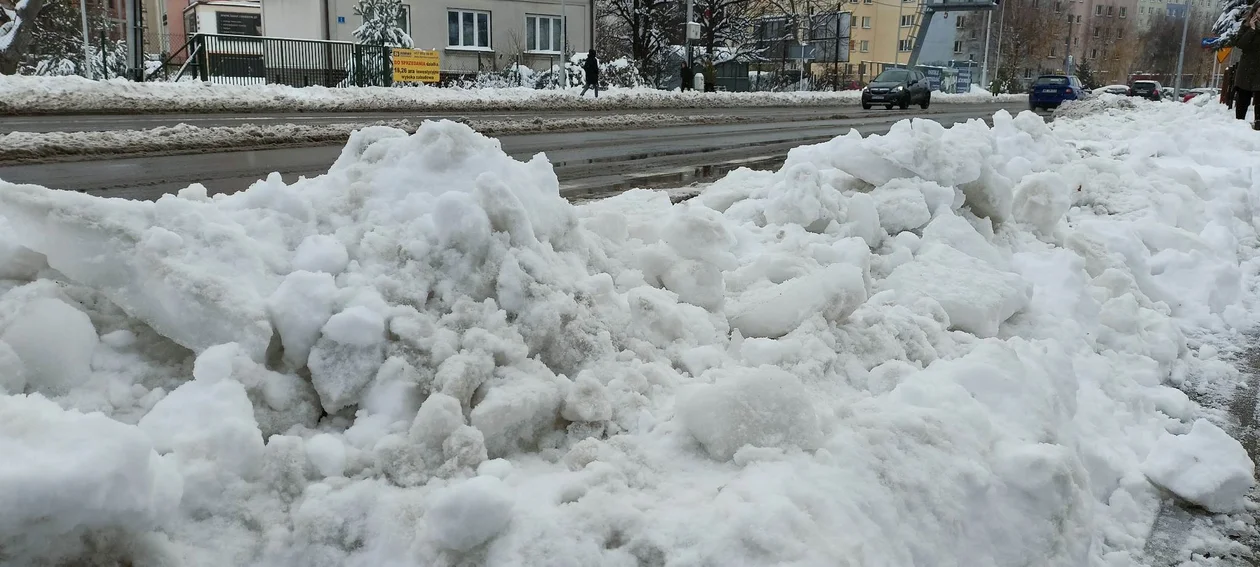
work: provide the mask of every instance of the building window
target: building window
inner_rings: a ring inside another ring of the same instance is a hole
[[[1127,16],[1127,7],[1120,7],[1119,10],[1119,17],[1122,18],[1126,18]]]
[[[861,40],[859,44],[860,52],[864,53],[869,52],[869,40]]]
[[[867,16],[863,16],[861,20],[861,27],[864,29],[871,29],[871,17]]]
[[[970,39],[973,40],[977,39],[977,33],[979,33],[975,30],[971,30],[970,33]]]
[[[953,52],[956,54],[961,54],[963,49],[963,41],[955,41],[953,47]]]
[[[490,37],[490,13],[486,12],[463,10],[448,10],[448,46],[483,49],[491,48]]]
[[[961,28],[965,27],[965,17],[959,15],[956,19],[956,28]]]
[[[397,25],[409,36],[411,35],[412,27],[411,29],[410,6],[403,3],[400,7],[402,8]]]
[[[563,32],[561,18],[553,16],[530,15],[526,17],[526,47],[528,51],[543,52],[561,52],[563,48],[562,43]]]
[[[1062,11],[1062,0],[1056,0],[1054,7],[1054,12],[1058,13]]]
[[[1123,39],[1123,28],[1118,28],[1117,31],[1117,38],[1119,39]]]
[[[1053,58],[1057,57],[1057,48],[1053,47],[1052,47],[1050,51],[1049,58]]]
[[[1102,16],[1103,10],[1103,6],[1101,5],[1096,5],[1095,10],[1095,15],[1098,16]]]
[[[1080,37],[1078,36],[1077,36],[1073,38],[1073,45],[1079,45],[1079,41]]]
[[[1107,16],[1110,17],[1113,15],[1114,10],[1114,6],[1109,5],[1107,8]]]
[[[1101,29],[1097,26],[1096,25],[1093,31],[1093,37],[1096,38],[1100,37]]]
[[[914,15],[901,15],[900,26],[904,28],[912,27],[914,23],[915,17]]]
[[[1082,16],[1078,14],[1077,16],[1076,14],[1076,23],[1079,24],[1082,22]]]
[[[913,44],[913,39],[903,39],[899,41],[899,45],[898,49],[902,52],[908,52],[912,50]]]
[[[1091,52],[1091,59],[1096,59],[1098,55],[1098,53],[1097,49],[1093,49]]]

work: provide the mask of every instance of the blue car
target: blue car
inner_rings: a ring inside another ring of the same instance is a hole
[[[1085,90],[1078,78],[1074,76],[1060,75],[1045,75],[1036,79],[1029,89],[1029,105],[1031,110],[1036,111],[1043,108],[1047,109],[1056,108],[1066,101],[1073,101],[1084,97]]]

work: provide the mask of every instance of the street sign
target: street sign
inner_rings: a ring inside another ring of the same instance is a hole
[[[971,85],[971,69],[967,67],[960,67],[956,70],[958,71],[957,80],[955,88],[957,93],[969,93]]]
[[[926,78],[929,80],[932,90],[941,90],[942,74],[942,69],[935,67],[928,67],[923,69]]]
[[[1204,48],[1209,48],[1215,45],[1219,41],[1220,37],[1206,37],[1201,40],[1201,46]]]

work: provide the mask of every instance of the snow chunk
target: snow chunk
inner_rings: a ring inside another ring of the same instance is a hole
[[[922,190],[914,186],[914,182],[927,183],[919,180],[896,179],[872,192],[871,196],[875,201],[881,226],[891,235],[896,235],[901,232],[915,230],[927,224],[932,219],[932,213]]]
[[[849,315],[868,298],[864,275],[860,268],[846,264],[833,264],[823,269],[789,280],[784,283],[756,289],[744,294],[735,305],[728,308],[731,326],[747,337],[777,338],[787,334],[811,317],[820,314],[829,321],[840,321]]]
[[[905,294],[926,296],[936,301],[945,311],[953,327],[981,337],[991,337],[996,335],[1000,324],[1025,307],[1031,298],[1031,285],[1016,274],[997,270],[985,262],[946,246],[933,242],[923,245],[916,260],[897,267],[884,282],[885,287]]]
[[[695,438],[712,458],[721,461],[730,460],[738,450],[748,445],[756,447],[795,447],[806,450],[816,449],[822,441],[821,427],[809,393],[799,379],[789,373],[771,366],[726,371],[714,384],[701,387],[679,403],[678,412],[684,428]]]
[[[1247,493],[1255,485],[1254,465],[1243,446],[1217,426],[1203,419],[1197,419],[1188,434],[1178,436],[1165,433],[1157,442],[1142,466],[1142,470],[1150,480],[1183,498],[1216,513],[1227,513],[1243,510]]]
[[[331,317],[322,329],[322,336],[312,350],[308,362],[314,386],[326,411],[332,413],[357,402],[358,394],[372,381],[384,360],[385,320],[380,315],[365,307],[356,306],[347,309]]]
[[[307,457],[323,477],[333,477],[342,476],[346,468],[347,458],[345,447],[339,439],[329,434],[318,434],[308,440],[305,445]]]
[[[311,272],[322,272],[335,275],[345,270],[349,262],[350,258],[345,246],[333,236],[325,235],[311,235],[304,239],[295,252],[293,263],[293,269]]]
[[[1068,211],[1071,205],[1070,187],[1065,178],[1054,172],[1041,172],[1029,175],[1020,180],[1014,189],[1013,218],[1017,221],[1027,223],[1043,234],[1049,234]]]
[[[11,564],[35,565],[52,556],[65,552],[82,531],[109,528],[143,532],[156,529],[173,518],[183,491],[183,481],[172,463],[158,456],[146,436],[135,427],[116,422],[99,413],[83,414],[76,411],[66,411],[36,393],[30,396],[0,396],[0,454],[5,455],[0,461],[0,547]]]
[[[214,463],[221,469],[246,478],[251,476],[261,467],[264,450],[263,439],[245,388],[238,382],[230,380],[213,381],[195,380],[181,385],[161,400],[138,422],[138,427],[150,436],[156,449],[163,452],[173,452],[183,461],[200,459]]]
[[[511,489],[498,478],[491,476],[478,476],[462,483],[445,489],[436,495],[432,506],[425,515],[428,532],[434,543],[441,549],[464,552],[474,549],[496,537],[506,529],[512,518],[514,499]]]
[[[99,342],[99,337],[89,317],[81,311],[58,299],[38,298],[26,304],[0,337],[20,359],[26,371],[26,378],[32,390],[54,395],[67,394],[90,378],[92,356]]]
[[[321,329],[332,315],[337,292],[337,287],[333,277],[327,273],[315,273],[307,271],[297,271],[287,275],[268,300],[267,308],[272,322],[280,336],[284,352],[284,360],[293,366],[299,368],[306,365],[311,350],[319,338]]]

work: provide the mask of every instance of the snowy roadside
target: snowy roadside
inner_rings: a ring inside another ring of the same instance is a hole
[[[71,157],[78,159],[97,156],[156,155],[168,153],[192,153],[202,150],[236,150],[344,143],[354,131],[373,126],[390,127],[413,133],[420,127],[420,122],[405,120],[391,120],[362,124],[355,123],[320,125],[289,124],[200,127],[185,124],[141,130],[126,130],[71,132],[14,132],[0,136],[0,164],[30,163]],[[539,118],[515,120],[462,119],[458,121],[487,136],[499,136],[526,133],[615,130],[651,126],[697,124],[722,124],[745,121],[744,117],[729,115],[682,116],[670,114],[629,114],[566,118]]]
[[[12,76],[0,78],[0,115],[99,113],[105,114],[152,113],[422,111],[699,108],[857,105],[860,95],[858,91],[827,92],[725,93],[668,92],[651,89],[614,89],[601,93],[599,98],[579,96],[580,88],[563,91],[522,88],[474,89],[423,87],[393,88],[374,87],[356,88],[292,87],[275,84],[243,86],[190,82],[168,83],[135,83],[120,79],[93,81],[77,77],[46,77]],[[933,103],[1009,102],[1023,99],[1018,95],[995,96],[985,93],[954,95],[934,93]]]
[[[928,120],[902,121],[881,137],[852,134],[793,150],[780,171],[736,171],[680,203],[681,193],[641,190],[578,206],[566,202],[544,156],[520,163],[462,124],[427,122],[414,134],[378,126],[355,133],[328,174],[285,184],[277,174],[242,192],[208,198],[200,185],[151,203],[0,184],[0,420],[6,457],[0,477],[0,547],[15,564],[237,565],[283,567],[398,565],[769,565],[1134,567],[1151,563],[1145,549],[1165,490],[1224,515],[1245,512],[1255,467],[1240,444],[1208,423],[1221,416],[1177,390],[1197,383],[1232,392],[1240,375],[1220,354],[1260,324],[1260,201],[1255,173],[1260,137],[1215,105],[1107,102],[1088,115],[1048,123],[1029,112],[944,128]]]

